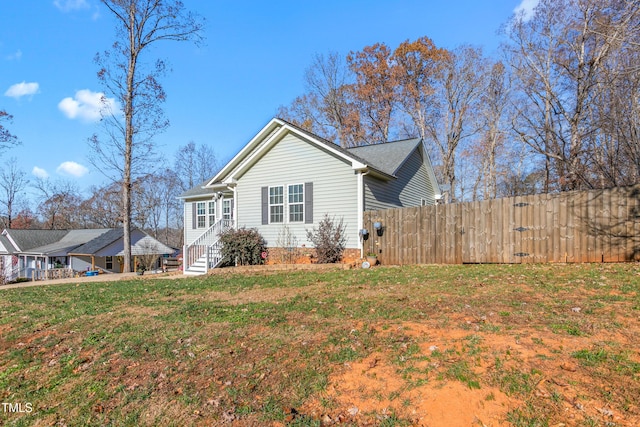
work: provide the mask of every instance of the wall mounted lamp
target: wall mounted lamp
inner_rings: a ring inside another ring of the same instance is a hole
[[[366,229],[361,229],[359,232],[360,237],[365,241],[368,240],[369,236],[369,231]]]

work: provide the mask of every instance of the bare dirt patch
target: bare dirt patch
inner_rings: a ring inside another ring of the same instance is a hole
[[[469,330],[444,329],[433,323],[404,322],[399,325],[375,325],[377,329],[411,338],[404,343],[412,342],[420,349],[418,354],[430,356],[415,359],[408,370],[406,363],[398,362],[398,351],[377,352],[355,362],[346,363],[331,375],[324,399],[332,399],[337,408],[328,412],[316,398],[307,402],[304,410],[330,424],[346,419],[359,424],[368,424],[392,414],[417,426],[511,426],[515,423],[507,421],[510,413],[533,401],[552,407],[562,421],[553,425],[575,426],[584,425],[586,419],[594,425],[640,426],[640,415],[636,401],[628,402],[627,411],[613,409],[617,388],[625,385],[606,384],[606,378],[594,378],[593,371],[586,369],[571,355],[580,350],[599,348],[605,343],[616,343],[622,348],[636,348],[632,337],[625,333],[604,330],[587,337],[564,337],[547,330],[523,329],[508,335]],[[470,372],[477,377],[482,385],[477,388],[470,383],[447,377],[447,369],[463,360],[468,360]],[[517,384],[518,379],[499,379],[509,369],[516,375],[523,372],[530,376],[530,384]],[[633,363],[640,362],[640,352],[635,350],[629,355]],[[477,341],[477,349],[470,351],[469,343],[473,340]],[[411,371],[415,378],[409,380],[406,371]],[[637,389],[637,379],[629,378]],[[435,352],[446,357],[432,357]],[[496,362],[500,357],[503,361],[496,367]],[[504,381],[515,381],[511,385]]]

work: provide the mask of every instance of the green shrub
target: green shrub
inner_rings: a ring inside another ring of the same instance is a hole
[[[260,233],[255,228],[247,229],[244,227],[236,230],[232,229],[227,230],[221,234],[221,239],[222,245],[221,252],[223,259],[223,265],[254,265],[263,264],[265,260],[264,254],[266,253],[266,244],[264,239]]]
[[[317,229],[307,230],[307,237],[315,246],[317,254],[318,263],[336,263],[340,261],[346,245],[345,228],[342,217],[337,223],[334,216],[332,219],[328,214],[325,214]]]

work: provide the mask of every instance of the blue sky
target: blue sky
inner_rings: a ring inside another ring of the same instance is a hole
[[[428,36],[440,47],[453,48],[466,43],[484,47],[486,54],[494,53],[500,41],[497,31],[518,8],[531,8],[538,0],[405,0],[393,1],[371,0],[279,1],[183,0],[187,8],[205,17],[207,21],[205,46],[198,47],[187,43],[168,42],[157,46],[152,54],[169,60],[172,70],[162,81],[168,96],[163,108],[171,123],[169,130],[155,138],[159,150],[171,164],[178,147],[191,141],[212,146],[220,160],[229,159],[275,115],[279,106],[288,104],[304,91],[303,74],[315,54],[335,51],[343,55],[381,41],[394,48],[402,41]],[[87,138],[97,131],[95,104],[102,89],[96,77],[95,53],[107,50],[114,40],[114,21],[98,0],[23,0],[3,2],[0,12],[0,106],[15,117],[8,129],[21,140],[22,145],[3,152],[0,167],[12,157],[31,178],[37,176],[75,181],[82,190],[107,181],[90,163]]]

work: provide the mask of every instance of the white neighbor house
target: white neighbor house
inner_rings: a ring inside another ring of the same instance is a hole
[[[268,247],[274,247],[284,226],[295,236],[299,246],[314,247],[306,238],[306,231],[318,226],[325,214],[342,220],[346,227],[347,251],[362,256],[362,243],[359,233],[363,226],[363,211],[434,204],[440,192],[428,155],[421,139],[411,139],[346,149],[280,119],[274,118],[228,163],[211,179],[180,195],[184,203],[184,274],[202,274],[220,262],[218,239],[219,232],[227,227],[256,228],[265,239]]]

